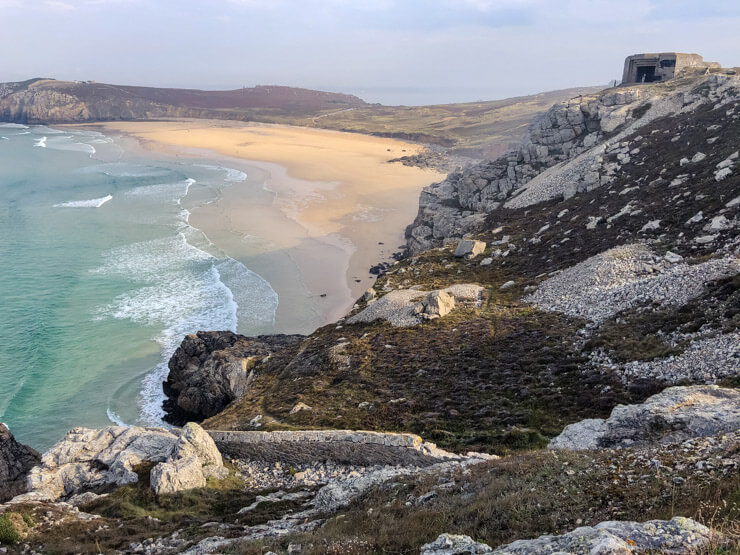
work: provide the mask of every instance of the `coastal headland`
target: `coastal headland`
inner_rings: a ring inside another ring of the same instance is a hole
[[[276,318],[276,331],[291,333],[309,332],[344,315],[354,302],[374,282],[368,268],[389,259],[404,241],[404,228],[416,213],[419,192],[424,187],[445,177],[435,170],[388,163],[391,159],[418,154],[424,147],[404,141],[351,133],[277,125],[209,120],[173,120],[154,122],[115,122],[96,125],[107,134],[121,133],[136,139],[143,148],[160,156],[217,159],[227,165],[240,165],[248,175],[247,181],[223,188],[215,202],[192,208],[190,223],[203,231],[217,247],[267,279],[279,295],[280,301]]]

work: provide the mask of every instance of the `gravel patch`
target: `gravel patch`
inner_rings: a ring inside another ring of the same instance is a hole
[[[650,377],[673,384],[686,380],[695,383],[712,384],[719,380],[740,375],[740,332],[734,332],[692,342],[689,348],[679,356],[645,362],[632,362],[625,364],[622,370],[625,383],[637,378],[643,378]]]
[[[711,260],[694,266],[685,263],[671,264],[657,256],[645,245],[633,244],[613,248],[588,259],[543,282],[534,293],[522,299],[545,310],[558,312],[591,320],[599,323],[626,309],[645,303],[657,303],[665,305],[682,305],[701,294],[706,282],[737,274],[740,270],[740,261],[733,256]]]

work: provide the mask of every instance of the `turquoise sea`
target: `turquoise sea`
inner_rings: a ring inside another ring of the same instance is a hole
[[[264,279],[214,247],[203,233],[188,224],[189,209],[217,198],[220,191],[247,179],[240,169],[223,167],[205,160],[159,160],[134,154],[124,148],[122,139],[107,137],[97,132],[0,123],[0,421],[6,422],[18,440],[44,451],[72,427],[101,427],[111,423],[162,425],[162,382],[167,376],[167,361],[186,334],[201,330],[232,330],[247,334],[267,333],[273,330],[278,297]]]

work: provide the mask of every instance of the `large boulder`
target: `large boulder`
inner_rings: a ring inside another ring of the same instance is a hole
[[[469,239],[463,239],[458,244],[454,253],[455,257],[473,258],[484,252],[486,247],[486,243],[482,241]]]
[[[422,314],[425,319],[434,319],[446,316],[448,314],[455,308],[455,297],[451,294],[443,290],[438,290],[428,294],[422,302]]]
[[[100,429],[76,428],[67,433],[64,439],[56,444],[42,456],[40,465],[33,468],[28,476],[28,489],[53,500],[86,491],[103,489],[138,482],[136,467],[145,461],[162,462],[170,456],[178,439],[178,433],[160,428],[123,427],[113,426]]]
[[[200,426],[194,423],[188,423],[182,428],[180,436],[174,447],[169,459],[176,460],[183,459],[195,456],[200,461],[202,465],[210,465],[219,467],[223,465],[222,457],[210,435]]]
[[[562,433],[551,441],[549,447],[556,449],[587,449],[642,446],[657,443],[675,443],[694,437],[709,436],[740,429],[740,390],[709,385],[671,387],[649,398],[642,404],[615,407],[607,420],[589,419],[567,426]]]
[[[170,494],[180,491],[196,488],[201,488],[206,486],[206,479],[203,473],[201,461],[195,456],[192,456],[176,460],[172,462],[164,462],[157,465],[151,470],[150,477],[151,488],[157,495]]]
[[[186,336],[169,361],[169,373],[163,389],[169,398],[164,405],[168,422],[181,425],[189,421],[199,421],[218,414],[231,402],[242,397],[250,385],[250,373],[274,354],[302,340],[302,336],[275,335],[250,338],[238,335],[228,331],[213,332],[200,332]]]
[[[485,290],[482,286],[471,284],[456,284],[446,288],[429,292],[413,289],[393,290],[384,295],[361,311],[347,319],[346,323],[351,324],[384,320],[397,327],[406,327],[415,326],[427,320],[441,317],[447,315],[456,305],[458,300],[465,306],[481,307]]]
[[[31,468],[40,463],[41,456],[37,451],[16,441],[9,429],[5,424],[0,423],[0,503],[26,491],[26,477]]]

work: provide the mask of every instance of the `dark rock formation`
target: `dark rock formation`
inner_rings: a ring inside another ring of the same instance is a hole
[[[169,398],[164,405],[168,422],[180,425],[188,421],[199,421],[219,413],[232,401],[242,397],[248,389],[252,372],[276,353],[301,341],[304,336],[296,335],[278,335],[249,338],[226,331],[214,332],[201,332],[187,336],[169,361],[169,376],[163,387]]]
[[[32,467],[39,464],[41,456],[38,452],[31,448],[17,442],[8,428],[5,424],[0,423],[0,502],[4,502],[17,495],[26,492],[26,476]]]

